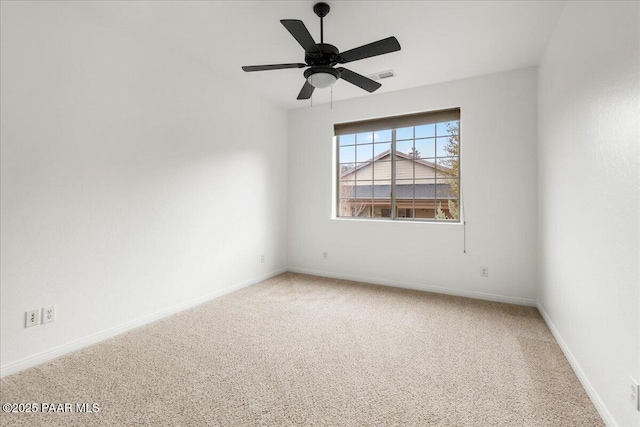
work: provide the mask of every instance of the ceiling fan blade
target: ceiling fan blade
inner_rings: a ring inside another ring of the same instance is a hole
[[[395,37],[390,37],[359,47],[340,53],[340,58],[339,63],[346,63],[380,55],[400,50],[401,47],[398,41]]]
[[[246,72],[260,71],[271,70],[285,69],[294,68],[302,68],[307,66],[307,64],[297,63],[289,63],[287,64],[276,64],[268,65],[246,66],[242,66],[242,69]]]
[[[341,73],[341,78],[369,92],[373,92],[382,86],[381,84],[359,74],[344,68],[340,67],[335,69]]]
[[[320,51],[305,25],[301,20],[281,20],[281,22],[285,27],[304,49],[307,53],[320,53]]]
[[[299,100],[310,99],[315,88],[307,81],[305,81],[305,83],[300,92],[297,98]]]

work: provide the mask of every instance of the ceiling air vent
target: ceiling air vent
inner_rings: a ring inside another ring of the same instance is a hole
[[[391,70],[386,70],[369,75],[365,76],[373,80],[380,80],[393,77],[396,75],[395,71]]]

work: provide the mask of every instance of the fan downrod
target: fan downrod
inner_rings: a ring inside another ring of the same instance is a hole
[[[330,11],[330,7],[327,3],[321,2],[314,5],[313,10],[316,15],[321,18],[323,18],[328,15],[329,11]]]

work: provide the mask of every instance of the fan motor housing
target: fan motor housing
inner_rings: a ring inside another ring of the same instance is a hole
[[[327,65],[334,64],[338,62],[339,52],[338,48],[330,44],[322,43],[318,43],[317,46],[322,53],[313,53],[305,52],[305,62],[309,65]]]
[[[309,76],[316,73],[321,73],[330,74],[339,79],[341,76],[340,72],[334,68],[333,67],[320,65],[321,66],[313,66],[304,71],[304,76],[307,80]]]

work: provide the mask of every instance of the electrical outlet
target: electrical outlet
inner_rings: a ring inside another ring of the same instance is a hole
[[[323,252],[323,260],[327,260],[328,258],[328,252],[324,251],[326,252]]]
[[[261,256],[261,263],[265,263],[265,256],[263,253]]]
[[[36,326],[40,324],[40,310],[33,310],[25,312],[25,328]]]
[[[633,379],[635,378],[630,377],[629,385],[630,387],[629,394],[629,398],[634,407],[637,411],[640,411],[640,387],[638,383]]]
[[[52,322],[56,320],[56,307],[54,306],[49,306],[51,307],[43,308],[42,311],[42,324],[48,323]]]
[[[487,277],[489,276],[488,267],[481,267],[481,277]]]

